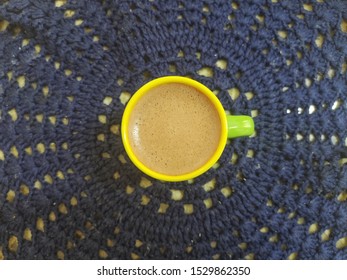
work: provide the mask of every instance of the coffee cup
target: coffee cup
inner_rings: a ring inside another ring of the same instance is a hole
[[[121,126],[121,135],[125,151],[134,165],[144,173],[155,179],[172,182],[190,180],[202,174],[211,168],[219,159],[225,147],[228,138],[233,138],[252,135],[254,131],[254,122],[250,116],[243,116],[227,115],[221,103],[214,93],[204,85],[197,81],[186,77],[178,76],[164,76],[148,82],[135,92],[127,104],[123,114]]]

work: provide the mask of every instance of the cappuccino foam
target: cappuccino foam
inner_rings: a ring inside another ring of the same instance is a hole
[[[161,85],[151,89],[136,103],[129,120],[128,132],[130,145],[137,158],[145,165],[149,168],[157,172],[168,175],[182,175],[193,171],[201,167],[210,159],[217,149],[221,135],[221,123],[220,118],[216,109],[209,99],[203,93],[192,87],[184,84],[176,83],[170,83]]]

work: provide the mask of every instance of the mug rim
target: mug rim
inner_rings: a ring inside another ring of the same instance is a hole
[[[210,89],[201,83],[188,77],[178,76],[164,76],[152,80],[140,87],[132,96],[126,106],[122,117],[121,126],[121,137],[126,152],[133,164],[144,173],[155,179],[171,182],[184,181],[192,179],[208,171],[218,160],[224,150],[227,140],[227,120],[225,111],[220,101]],[[128,127],[131,113],[138,101],[151,89],[160,85],[171,83],[179,83],[193,87],[203,94],[209,99],[216,109],[220,118],[221,130],[220,138],[217,149],[206,163],[194,171],[188,173],[177,175],[169,175],[157,172],[151,169],[141,162],[133,151],[129,142]]]

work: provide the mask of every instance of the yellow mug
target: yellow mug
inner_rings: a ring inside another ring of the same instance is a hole
[[[228,138],[232,138],[252,135],[254,131],[254,123],[252,118],[248,116],[239,116],[227,115],[221,103],[214,93],[204,85],[190,78],[179,76],[166,76],[152,80],[141,87],[131,98],[127,104],[122,118],[121,127],[121,135],[124,147],[127,154],[136,167],[146,174],[153,178],[164,181],[169,181],[173,182],[178,181],[183,181],[192,179],[202,174],[211,168],[219,159],[225,147]],[[132,131],[129,131],[129,126],[134,110],[139,102],[149,92],[157,87],[170,84],[179,84],[193,88],[205,96],[214,108],[218,115],[220,131],[219,138],[217,145],[211,156],[200,166],[193,170],[183,174],[168,174],[155,170],[155,168],[147,166],[144,162],[140,160],[131,144],[131,135]]]

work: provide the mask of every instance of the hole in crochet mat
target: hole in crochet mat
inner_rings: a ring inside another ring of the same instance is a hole
[[[307,88],[311,87],[312,83],[312,80],[309,78],[305,78],[304,83],[306,88],[307,86]]]
[[[341,68],[340,74],[341,72],[341,74],[345,74],[347,71],[347,62],[343,62],[345,63],[342,63]]]
[[[14,108],[10,110],[9,109],[8,113],[10,116],[13,122],[15,122],[18,118],[17,112],[15,108]]]
[[[313,11],[313,8],[312,4],[305,3],[307,4],[303,4],[304,11],[305,10],[311,12]]]
[[[5,156],[4,152],[0,149],[0,160],[3,161],[5,160]]]
[[[207,20],[205,16],[203,16],[203,17],[200,22],[201,22],[201,24],[205,25],[207,22]]]
[[[298,253],[296,252],[294,252],[290,254],[287,259],[290,260],[296,260],[298,256]]]
[[[265,16],[263,14],[260,14],[256,15],[256,20],[257,18],[258,22],[262,24],[263,23],[264,23]]]
[[[342,19],[340,26],[341,31],[345,33],[347,33],[347,19]]]
[[[214,73],[212,68],[210,67],[204,67],[200,69],[197,72],[198,75],[211,78],[212,77],[214,76]]]
[[[140,187],[145,188],[145,189],[151,186],[152,186],[152,182],[148,179],[145,177],[141,177],[140,183]]]
[[[223,70],[225,70],[227,67],[228,63],[226,59],[219,59],[218,61],[217,59],[216,65],[217,67]]]
[[[72,70],[68,69],[65,69],[64,72],[65,76],[67,76],[67,77],[71,75],[72,74]]]
[[[241,242],[243,243],[238,244],[238,246],[241,250],[245,251],[248,247],[248,244],[245,242]]]
[[[135,191],[135,188],[129,185],[127,186],[126,187],[126,194],[130,195],[131,194]]]
[[[232,188],[227,186],[228,187],[225,187],[220,190],[223,195],[227,198],[228,198],[233,194],[233,190]]]
[[[204,13],[209,13],[210,11],[209,6],[206,4],[204,4],[202,10]]]
[[[246,157],[251,158],[255,157],[254,156],[254,152],[255,154],[254,150],[250,149],[247,151]]]
[[[212,180],[204,184],[202,187],[206,192],[209,192],[215,189],[216,181],[217,180],[213,179]]]
[[[118,125],[114,124],[116,125],[111,125],[110,130],[111,133],[117,135],[121,134],[120,133],[120,129],[119,131],[120,125]]]
[[[180,50],[177,55],[177,57],[181,58],[185,56],[184,52],[181,50]]]
[[[108,256],[108,254],[105,250],[101,249],[99,251],[99,257],[102,259],[106,259]]]
[[[101,133],[102,134],[98,134],[97,137],[97,141],[104,142],[105,142],[105,134]]]
[[[170,190],[171,192],[171,199],[177,201],[182,200],[184,196],[184,191],[182,190],[178,190],[172,189]]]
[[[269,237],[268,241],[269,239],[269,242],[273,243],[277,243],[279,240],[278,234],[274,234],[276,235],[271,235],[273,236]]]
[[[67,117],[63,117],[62,120],[63,125],[68,125],[69,123],[69,119]]]
[[[16,193],[15,195],[15,192],[12,190],[10,190],[7,192],[6,199],[9,203],[12,203],[14,201]]]
[[[282,30],[279,30],[281,31],[277,31],[279,32],[277,33],[280,38],[282,39],[286,39],[287,37],[287,32]]]
[[[164,203],[160,203],[159,210],[158,208],[158,213],[163,214],[165,214],[169,206],[168,204]]]
[[[43,114],[39,114],[35,116],[36,121],[40,123],[44,122],[43,121],[43,117],[44,118]]]
[[[336,244],[336,248],[339,249],[343,249],[347,247],[347,236],[345,237],[343,237],[337,240]]]
[[[141,205],[145,206],[149,204],[150,200],[150,198],[146,195],[142,195],[141,198]]]
[[[132,260],[139,260],[140,258],[140,256],[139,255],[135,253],[131,253],[131,255],[130,255]]]
[[[136,241],[135,239],[135,246],[136,248],[140,248],[143,244],[143,242],[142,241],[137,239]]]
[[[75,21],[75,25],[78,26],[83,25],[81,24],[85,21],[82,19],[76,19]]]
[[[113,178],[116,180],[118,180],[120,177],[120,175],[118,171],[117,171],[113,174]]]
[[[254,253],[250,253],[246,255],[245,255],[244,259],[249,260],[254,260],[255,258],[255,254]]]
[[[123,164],[126,164],[127,162],[123,154],[121,154],[118,156],[118,160]]]
[[[193,248],[192,246],[188,246],[185,248],[185,252],[189,254],[192,252]]]
[[[204,203],[206,208],[209,209],[213,206],[213,202],[211,198],[209,198],[204,200],[203,199],[203,203]]]
[[[19,88],[23,88],[24,87],[26,83],[26,79],[25,76],[21,75],[23,76],[18,76],[16,80],[17,80],[17,83]]]
[[[344,102],[340,99],[339,99],[335,101],[334,102],[331,109],[334,110],[338,109],[342,104]]]
[[[247,100],[249,100],[253,99],[254,95],[254,93],[252,92],[246,92],[245,95]]]
[[[78,202],[77,198],[74,196],[70,199],[70,205],[73,206],[77,206]]]
[[[257,109],[255,110],[251,110],[251,114],[252,118],[254,118],[258,116],[259,115],[259,111]]]
[[[25,196],[29,195],[30,191],[29,187],[27,185],[23,184],[20,185],[20,189],[19,189],[21,194]]]
[[[57,7],[61,7],[65,5],[67,1],[68,0],[55,0],[55,6]]]
[[[17,252],[19,244],[17,236],[13,235],[12,234],[9,238],[8,243],[8,248],[10,252],[15,253]]]
[[[329,79],[333,79],[335,76],[336,72],[333,68],[329,67],[327,72],[327,76]]]
[[[104,151],[101,155],[103,159],[110,159],[111,157],[110,153],[105,152]]]
[[[343,202],[347,200],[347,191],[345,191],[341,192],[338,196],[337,199],[339,202]],[[347,158],[341,159],[346,162],[343,163],[346,163],[347,162]],[[342,164],[339,165],[342,166]]]
[[[123,93],[122,91],[119,97],[120,102],[124,105],[128,102],[131,96],[130,92],[128,92],[124,91]]]
[[[56,254],[57,258],[60,260],[64,260],[65,259],[65,255],[63,251],[59,250],[58,250]]]
[[[59,204],[58,209],[59,212],[64,215],[68,214],[68,210],[65,204],[64,203],[60,203],[62,204]]]
[[[11,81],[13,77],[13,72],[12,71],[8,71],[6,75],[7,75],[8,79],[8,81]]]
[[[337,145],[339,142],[339,137],[336,135],[332,135],[331,138],[331,142],[333,145]]]
[[[184,213],[188,215],[192,214],[194,212],[194,208],[193,204],[185,204],[183,205],[184,211]]]
[[[48,183],[50,185],[54,184],[53,183],[53,179],[51,175],[50,174],[46,174],[45,176],[44,174],[44,182]]]
[[[17,149],[16,146],[12,146],[10,149],[10,153],[16,158],[18,158],[18,156],[19,154]]]
[[[269,228],[267,227],[262,227],[259,231],[262,233],[268,233],[269,232]]]
[[[315,43],[318,48],[321,48],[324,42],[324,36],[322,34],[318,34],[318,35],[315,40]]]
[[[169,72],[174,73],[178,72],[177,71],[177,68],[175,64],[171,63],[170,65],[169,63]]]
[[[231,88],[227,90],[228,93],[232,100],[236,100],[239,97],[240,93],[239,89],[237,88]]]
[[[107,239],[106,244],[107,246],[112,248],[113,247],[116,245],[116,241],[111,239]]]
[[[318,223],[314,223],[310,225],[309,228],[309,234],[313,234],[317,232],[318,232],[319,228],[319,227]]]
[[[39,231],[44,232],[45,230],[45,226],[44,221],[40,216],[38,219],[37,217],[36,224],[36,229]]]
[[[70,18],[74,16],[75,15],[75,11],[73,10],[66,10],[64,13],[64,17],[66,18]]]
[[[302,225],[306,223],[305,218],[301,217],[297,219],[297,223],[298,225]]]
[[[57,151],[56,144],[57,143],[51,142],[49,145],[50,150],[54,152],[56,152]]]
[[[38,143],[36,146],[36,150],[41,154],[43,154],[44,153],[46,149],[44,144],[42,143]]]
[[[43,96],[47,97],[49,93],[49,87],[48,86],[44,86],[42,89]]]
[[[56,116],[49,116],[48,118],[50,123],[53,125],[57,124],[56,123]]]
[[[88,182],[89,180],[90,182],[92,178],[91,175],[86,175],[86,177],[85,175],[83,179]]]
[[[30,229],[28,228],[27,227],[24,231],[23,235],[23,239],[29,241],[33,240],[32,239],[32,233]]]
[[[338,162],[340,167],[341,167],[347,163],[347,158],[341,158]]]
[[[312,113],[316,112],[316,106],[314,105],[310,105],[309,108],[309,114],[314,114]]]
[[[41,46],[37,44],[37,45],[34,46],[35,52],[36,55],[40,54],[41,50]]]
[[[235,152],[232,154],[232,156],[230,161],[233,165],[237,164],[238,156]]]
[[[303,135],[299,133],[296,134],[296,139],[297,141],[301,141],[303,139]]]
[[[106,115],[99,115],[98,117],[98,121],[103,124],[106,124],[107,120],[107,119]]]
[[[64,150],[68,150],[69,147],[67,142],[63,142],[65,143],[62,143],[61,148]]]

